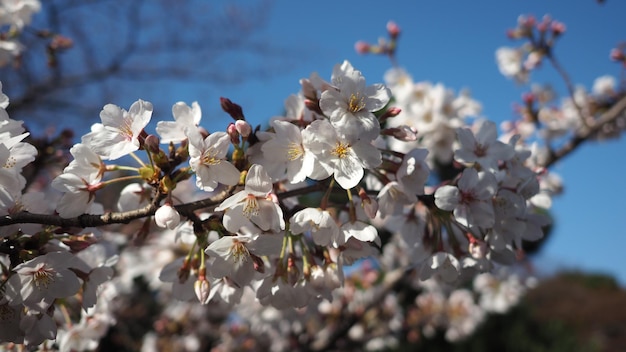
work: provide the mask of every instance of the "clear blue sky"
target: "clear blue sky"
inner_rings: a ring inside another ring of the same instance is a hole
[[[549,14],[567,25],[567,31],[557,47],[556,54],[575,82],[590,88],[595,78],[604,74],[619,75],[619,67],[608,59],[609,50],[621,41],[626,41],[626,1],[610,0],[600,6],[593,0],[550,1],[538,0],[500,1],[402,1],[378,2],[350,1],[319,1],[306,3],[283,0],[274,2],[269,25],[260,35],[278,44],[306,50],[311,56],[284,73],[273,78],[224,89],[216,93],[242,104],[249,119],[259,124],[282,112],[282,103],[287,96],[299,90],[298,80],[316,70],[323,78],[329,78],[333,65],[347,59],[364,74],[369,83],[383,82],[382,75],[390,66],[384,57],[358,56],[352,46],[359,39],[375,42],[379,36],[384,36],[387,20],[395,20],[402,28],[398,61],[418,80],[440,82],[454,89],[469,88],[476,99],[482,102],[485,116],[498,122],[513,117],[511,106],[525,89],[501,76],[495,63],[494,52],[500,46],[517,44],[506,39],[505,30],[514,27],[519,14],[533,14],[538,17]],[[626,286],[626,224],[623,220],[626,215],[626,187],[622,179],[626,173],[626,140],[588,144],[553,168],[565,181],[565,193],[556,199],[553,206],[555,225],[553,234],[536,263],[539,270],[547,273],[563,268],[603,272],[615,275]],[[552,82],[559,92],[564,92],[564,87],[550,66],[546,65],[532,76],[535,82]]]

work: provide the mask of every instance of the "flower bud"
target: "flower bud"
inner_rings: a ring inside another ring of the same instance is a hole
[[[233,145],[238,145],[240,141],[240,135],[235,124],[234,123],[230,123],[227,128],[227,132]]]
[[[250,125],[247,121],[243,120],[237,120],[235,123],[235,127],[237,131],[243,138],[247,138],[251,133],[252,129]]]
[[[160,141],[158,137],[158,136],[151,134],[145,138],[144,144],[144,148],[152,153],[158,154],[160,150],[159,147]]]
[[[379,119],[381,123],[382,122],[386,120],[386,119],[398,116],[401,112],[402,110],[399,108],[395,107],[391,107],[381,115]]]
[[[396,39],[399,36],[400,32],[400,28],[395,22],[391,21],[390,20],[387,24],[387,30],[389,35],[392,39]]]
[[[368,196],[363,188],[362,187],[359,191],[359,196],[361,200],[361,205],[365,213],[368,217],[368,218],[373,219],[375,218],[379,207],[378,206],[378,202],[374,199]]]
[[[201,304],[207,304],[209,300],[210,294],[210,283],[203,277],[195,281],[194,286],[194,290],[196,295],[198,299]]]
[[[162,228],[167,228],[171,230],[175,228],[180,222],[180,214],[169,204],[167,203],[162,206],[155,212],[154,217],[156,225]]]
[[[617,48],[613,48],[610,52],[610,59],[616,61],[624,61],[626,58],[623,51],[621,49]]]
[[[565,32],[566,28],[565,24],[561,22],[557,21],[553,21],[551,24],[551,29],[553,33],[553,35],[557,36],[562,34]]]
[[[531,92],[530,92],[523,93],[522,98],[522,99],[527,106],[532,106],[535,100],[535,94]]]
[[[366,42],[362,41],[357,41],[355,44],[355,51],[359,54],[365,54],[369,53],[370,49],[370,44]]]

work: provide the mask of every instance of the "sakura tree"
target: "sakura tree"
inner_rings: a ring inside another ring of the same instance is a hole
[[[448,341],[458,341],[472,334],[490,312],[504,312],[515,304],[534,280],[523,268],[526,243],[542,240],[550,223],[549,209],[562,184],[549,167],[589,140],[619,137],[626,122],[626,91],[612,79],[601,76],[590,93],[573,87],[556,59],[557,43],[566,31],[564,24],[549,17],[521,16],[508,36],[521,42],[521,47],[497,49],[496,55],[501,73],[518,81],[528,81],[539,63],[551,64],[564,78],[571,94],[558,106],[546,104],[551,91],[539,88],[525,96],[518,119],[499,126],[480,117],[481,104],[465,93],[458,94],[442,85],[416,81],[395,61],[401,27],[389,21],[386,38],[375,44],[357,42],[358,53],[389,56],[392,65],[380,84],[346,60],[326,69],[325,77],[314,73],[300,80],[300,91],[286,98],[284,115],[270,120],[265,128],[248,123],[243,107],[225,97],[220,100],[222,110],[233,119],[223,124],[223,130],[207,131],[203,126],[200,103],[174,102],[170,121],[153,121],[154,104],[138,99],[128,107],[105,104],[90,130],[74,143],[69,135],[62,136],[68,150],[57,150],[55,162],[39,163],[42,151],[30,144],[24,122],[9,117],[10,96],[0,95],[0,253],[2,268],[0,306],[0,340],[5,350],[56,349],[67,351],[94,350],[129,302],[123,298],[135,295],[137,278],[142,277],[156,304],[163,305],[161,322],[187,324],[185,334],[171,334],[169,343],[179,350],[252,348],[278,350],[392,350],[400,340],[408,341],[443,330]],[[0,66],[12,63],[19,55],[18,38],[42,4],[34,1],[0,1],[0,21],[10,27],[0,40]],[[144,349],[158,349],[158,334],[154,331],[143,335]],[[626,59],[622,48],[614,48],[610,56],[624,69]],[[411,303],[400,301],[410,291]],[[152,123],[157,134],[146,132]]]

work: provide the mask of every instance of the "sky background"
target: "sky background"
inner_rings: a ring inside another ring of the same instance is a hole
[[[515,46],[521,44],[507,39],[505,30],[515,27],[519,14],[533,14],[539,18],[546,14],[566,24],[568,30],[558,43],[555,54],[574,82],[590,89],[595,78],[607,74],[619,77],[621,67],[609,60],[609,50],[622,41],[626,41],[626,0],[608,0],[601,6],[593,0],[543,0],[407,1],[339,1],[321,0],[310,2],[275,0],[270,3],[267,21],[255,35],[261,41],[298,53],[284,67],[263,78],[252,78],[241,84],[200,86],[177,81],[166,81],[170,86],[166,93],[156,84],[153,89],[144,89],[114,101],[105,101],[100,104],[113,103],[126,109],[137,99],[165,102],[170,106],[178,101],[199,102],[203,111],[203,125],[211,131],[223,130],[231,120],[219,107],[219,96],[227,97],[242,106],[248,120],[255,124],[266,124],[270,117],[282,114],[284,99],[300,90],[299,80],[316,71],[325,79],[329,79],[334,65],[348,59],[355,68],[361,71],[369,84],[383,82],[383,74],[391,66],[386,57],[357,55],[354,50],[355,41],[361,40],[376,42],[379,37],[386,37],[386,22],[394,20],[402,29],[396,60],[412,75],[414,80],[441,83],[457,92],[467,88],[483,107],[483,116],[497,122],[514,118],[512,106],[529,87],[517,85],[500,74],[495,61],[495,50],[501,46]],[[563,178],[565,193],[554,200],[552,211],[555,221],[552,236],[535,262],[539,273],[549,273],[562,269],[578,269],[615,275],[622,285],[626,286],[626,205],[626,187],[623,182],[626,171],[626,140],[622,139],[599,143],[589,143],[553,167],[553,171]],[[551,83],[560,94],[566,93],[562,80],[547,63],[531,75],[532,82]],[[84,118],[76,139],[85,132],[91,123],[99,122],[98,116]],[[152,129],[159,119],[171,120],[170,110],[154,112]],[[235,60],[223,62],[223,69],[236,75],[239,68]],[[68,120],[56,121],[58,126],[79,126]],[[256,5],[260,1],[244,0],[236,3]],[[216,7],[230,2],[221,0],[210,3]]]
[[[219,93],[243,105],[248,119],[261,123],[282,111],[281,102],[290,94],[299,92],[298,80],[315,71],[328,80],[334,65],[346,59],[364,74],[368,84],[383,82],[383,74],[391,66],[385,57],[357,55],[353,45],[358,39],[373,42],[386,35],[385,27],[388,20],[394,20],[402,30],[397,58],[400,65],[406,68],[416,81],[440,82],[456,91],[469,87],[474,98],[483,104],[483,116],[498,122],[514,117],[512,105],[529,86],[518,86],[500,74],[495,63],[495,51],[498,47],[520,45],[504,36],[506,29],[515,27],[519,14],[533,14],[538,17],[548,14],[567,25],[567,31],[558,43],[555,54],[570,75],[573,82],[591,89],[594,79],[607,74],[620,77],[620,66],[608,60],[609,50],[622,41],[626,41],[626,2],[613,0],[601,5],[592,0],[549,1],[541,0],[506,1],[427,1],[406,1],[374,2],[352,1],[315,1],[308,6],[295,1],[275,1],[265,34],[276,43],[306,50],[312,54],[294,68],[273,78],[229,88]],[[553,171],[563,178],[565,193],[555,199],[552,210],[555,220],[552,236],[535,262],[539,272],[547,274],[562,269],[578,269],[615,275],[622,285],[626,285],[626,216],[624,176],[626,172],[626,140],[622,139],[599,143],[589,143],[553,167]],[[545,65],[531,76],[534,82],[552,84],[558,92],[565,95],[565,86],[550,65]]]

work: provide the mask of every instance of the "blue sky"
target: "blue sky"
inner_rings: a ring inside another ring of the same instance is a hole
[[[277,44],[307,50],[309,57],[287,71],[272,78],[222,89],[217,93],[240,103],[251,122],[261,123],[282,112],[282,103],[287,96],[299,90],[298,80],[314,71],[329,79],[333,65],[347,59],[364,74],[368,83],[383,82],[383,73],[390,67],[387,58],[355,54],[353,47],[357,39],[372,42],[385,35],[385,26],[388,20],[395,20],[402,29],[398,60],[412,75],[416,81],[440,82],[455,90],[469,87],[474,98],[483,103],[483,115],[495,121],[513,118],[512,105],[527,88],[517,86],[500,74],[495,63],[494,52],[499,46],[519,44],[506,39],[505,30],[514,27],[519,14],[533,14],[539,17],[548,14],[567,25],[567,31],[558,44],[556,54],[574,82],[590,88],[595,78],[607,74],[619,77],[620,67],[608,59],[609,50],[621,41],[626,41],[625,1],[611,0],[601,6],[592,0],[551,1],[537,0],[503,1],[499,0],[475,1],[391,1],[382,6],[383,2],[343,1],[319,1],[308,3],[280,0],[274,2],[269,25],[260,35]],[[600,143],[589,143],[552,168],[564,179],[565,193],[554,201],[555,228],[551,238],[535,262],[540,274],[566,268],[613,274],[626,286],[626,225],[624,221],[626,192],[623,177],[626,172],[626,141],[622,139]],[[561,93],[565,92],[562,82],[550,66],[545,65],[531,76],[538,83],[551,83]]]

